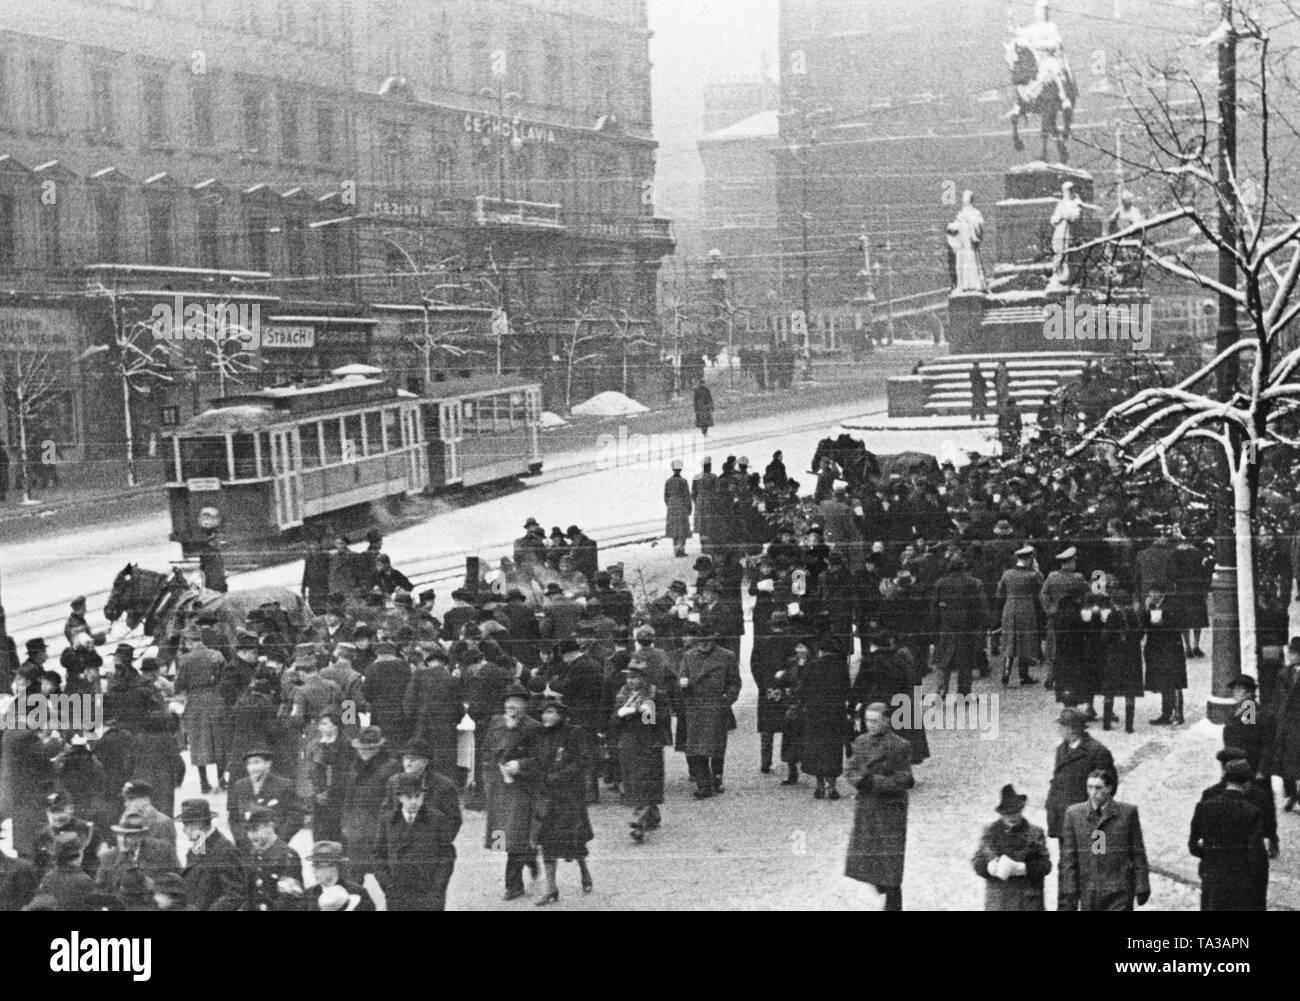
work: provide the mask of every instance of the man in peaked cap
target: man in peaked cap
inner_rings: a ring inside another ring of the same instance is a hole
[[[1056,554],[1057,569],[1049,573],[1040,591],[1039,599],[1047,618],[1046,649],[1047,670],[1044,685],[1049,688],[1053,686],[1055,677],[1058,626],[1074,625],[1059,620],[1062,615],[1077,618],[1078,608],[1087,603],[1090,591],[1088,582],[1076,569],[1077,550],[1071,546]]]
[[[182,875],[189,909],[204,911],[231,911],[243,909],[248,902],[243,863],[237,850],[212,824],[215,818],[207,799],[191,799],[183,802],[177,819],[189,844]]]
[[[664,501],[666,508],[665,536],[673,540],[675,557],[682,557],[686,556],[685,543],[692,535],[690,518],[693,506],[691,485],[681,476],[684,465],[682,459],[673,459],[671,466],[672,471],[664,486]]]
[[[701,472],[694,477],[691,484],[691,496],[694,508],[695,532],[700,538],[702,552],[711,552],[714,547],[714,537],[718,529],[717,522],[720,516],[720,496],[721,486],[718,476],[712,472],[712,457],[705,457],[701,463]]]
[[[267,807],[254,805],[243,816],[243,826],[249,837],[249,846],[244,855],[247,905],[246,909],[258,911],[296,911],[305,909],[305,896],[302,881],[302,861],[298,853],[277,836],[275,811]]]
[[[45,795],[46,824],[35,840],[34,860],[42,875],[54,866],[53,846],[57,838],[64,834],[75,834],[84,849],[82,864],[88,876],[95,877],[98,868],[101,840],[93,823],[77,817],[74,804],[66,792],[59,790]]]
[[[985,828],[972,861],[975,873],[986,881],[985,911],[1045,911],[1043,881],[1052,868],[1044,830],[1025,821],[1023,814],[1029,796],[1016,793],[1014,786],[1009,784],[1003,787],[1000,800],[995,809],[1000,818]]]

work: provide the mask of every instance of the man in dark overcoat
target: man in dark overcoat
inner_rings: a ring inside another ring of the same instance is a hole
[[[294,781],[273,772],[273,755],[270,749],[263,747],[253,747],[245,753],[244,763],[247,774],[232,784],[227,803],[227,809],[230,827],[235,846],[242,852],[250,850],[245,817],[254,805],[272,809],[276,824],[276,829],[287,843],[303,825],[304,811]]]
[[[735,653],[716,645],[717,636],[700,627],[695,641],[683,655],[678,674],[679,689],[684,697],[684,715],[686,722],[686,752],[688,767],[697,786],[694,796],[698,799],[710,798],[722,790],[728,731],[734,719],[731,708],[739,696],[742,685]]]
[[[446,894],[457,856],[454,842],[462,822],[459,797],[455,784],[435,772],[427,771],[422,778],[408,774],[393,776],[398,807],[383,817],[376,843],[377,869],[376,878],[385,895],[387,911],[445,911]]]
[[[948,571],[935,582],[932,603],[934,647],[933,663],[940,676],[938,692],[941,697],[948,695],[951,673],[956,670],[959,695],[968,695],[971,690],[973,671],[986,663],[983,658],[987,631],[990,625],[988,602],[981,582],[969,572],[967,560],[960,556],[949,561]]]
[[[178,819],[190,844],[182,873],[189,909],[201,911],[233,911],[243,909],[247,899],[243,864],[238,851],[213,825],[214,816],[206,799],[194,799],[183,802]]]
[[[873,702],[864,713],[865,733],[856,738],[845,772],[847,782],[857,790],[854,821],[847,855],[845,875],[851,879],[871,884],[885,897],[884,910],[901,912],[909,793],[915,782],[911,771],[912,746],[888,727],[888,706]]]
[[[1222,788],[1218,795],[1202,799],[1196,806],[1189,835],[1188,851],[1200,860],[1198,871],[1202,882],[1201,911],[1266,911],[1269,873],[1266,827],[1263,811],[1249,798],[1248,790],[1255,774],[1247,760],[1235,759],[1224,764]]]
[[[1053,775],[1046,803],[1049,837],[1062,838],[1064,814],[1067,808],[1088,798],[1088,777],[1094,770],[1108,768],[1114,771],[1114,760],[1110,750],[1087,733],[1087,720],[1084,713],[1074,708],[1065,708],[1058,719],[1063,739],[1056,749]]]

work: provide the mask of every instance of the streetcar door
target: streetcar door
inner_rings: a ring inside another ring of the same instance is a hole
[[[300,447],[296,429],[271,432],[272,470],[275,507],[277,524],[283,529],[303,525]]]
[[[460,445],[463,436],[462,427],[462,401],[457,398],[442,402],[442,419],[441,423],[442,439],[446,447],[445,458],[446,484],[456,484],[462,481]]]
[[[407,459],[408,491],[415,492],[423,490],[428,484],[428,474],[427,457],[424,446],[421,422],[418,407],[402,407],[401,415],[403,440]]]

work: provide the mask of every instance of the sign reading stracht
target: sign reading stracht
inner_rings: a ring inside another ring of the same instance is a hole
[[[1131,341],[1135,350],[1144,351],[1150,348],[1152,337],[1152,308],[1150,302],[1115,305],[1096,304],[1070,296],[1062,303],[1050,303],[1045,307],[1044,334],[1047,340],[1066,340],[1089,341],[1098,340]]]

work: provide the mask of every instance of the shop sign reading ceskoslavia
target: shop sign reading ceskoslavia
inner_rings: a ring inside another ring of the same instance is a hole
[[[262,346],[266,348],[289,349],[309,349],[314,347],[315,337],[315,327],[308,325],[287,326],[269,325],[263,328],[262,337]]]

